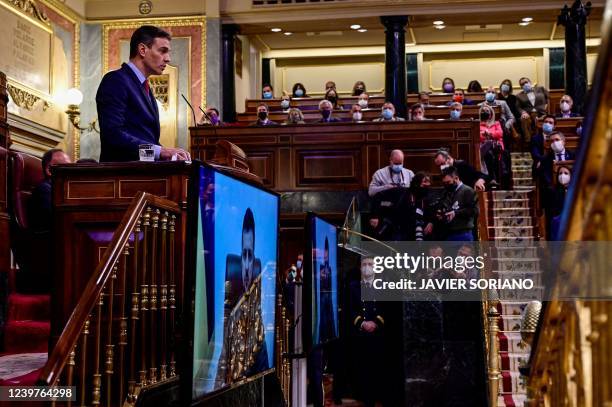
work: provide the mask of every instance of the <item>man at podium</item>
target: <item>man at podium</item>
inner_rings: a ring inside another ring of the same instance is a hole
[[[103,77],[97,92],[96,99],[100,128],[101,152],[99,161],[137,161],[139,157],[139,145],[152,144],[156,160],[169,160],[173,159],[190,160],[189,153],[180,148],[163,147],[159,145],[160,133],[160,124],[158,107],[148,81],[149,75],[160,75],[170,61],[170,34],[157,27],[144,25],[133,32],[130,42],[130,59],[128,63],[123,63],[120,69],[109,72]]]

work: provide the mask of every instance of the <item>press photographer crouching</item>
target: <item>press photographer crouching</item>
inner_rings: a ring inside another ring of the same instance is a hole
[[[474,241],[473,231],[478,213],[478,199],[474,190],[461,182],[457,169],[452,166],[442,169],[442,179],[445,190],[439,202],[433,204],[431,209],[435,212],[435,217],[437,221],[434,227],[443,239],[447,241]]]

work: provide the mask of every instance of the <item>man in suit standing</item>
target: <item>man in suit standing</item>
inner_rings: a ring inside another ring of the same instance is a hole
[[[521,127],[524,138],[524,142],[528,145],[534,132],[535,118],[544,116],[547,112],[549,100],[548,90],[541,86],[533,86],[529,78],[523,77],[518,81],[523,90],[516,95],[517,101],[517,108],[521,115]]]
[[[565,148],[565,136],[560,132],[550,134],[550,149],[542,161],[541,168],[542,170],[541,177],[544,183],[544,188],[552,188],[553,163],[559,161],[575,160],[575,153]]]
[[[120,69],[108,72],[103,78],[98,89],[96,99],[100,128],[101,152],[100,161],[134,161],[139,159],[139,144],[150,144],[154,146],[155,158],[159,160],[171,160],[173,156],[180,160],[190,160],[190,154],[181,148],[163,147],[159,145],[160,133],[159,111],[148,81],[148,76],[161,74],[170,60],[170,34],[157,27],[144,25],[133,32],[130,42],[130,59],[128,63],[123,63]]]
[[[442,170],[443,179],[442,179],[445,189],[444,202],[445,200],[445,212],[437,214],[438,219],[444,223],[446,231],[446,241],[474,241],[473,231],[478,213],[477,195],[472,188],[462,183],[456,168],[451,166]]]

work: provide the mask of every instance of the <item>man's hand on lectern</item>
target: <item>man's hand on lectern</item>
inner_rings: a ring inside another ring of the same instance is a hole
[[[186,151],[180,148],[162,147],[160,151],[160,157],[159,155],[160,160],[168,161],[172,160],[172,157],[176,155],[176,160],[181,160],[190,161],[191,159],[190,154]]]

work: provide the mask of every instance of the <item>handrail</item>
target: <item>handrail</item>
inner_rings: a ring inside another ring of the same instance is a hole
[[[98,300],[103,293],[104,288],[116,269],[117,263],[120,257],[125,251],[131,235],[136,227],[145,208],[150,205],[174,214],[180,214],[180,209],[178,204],[141,191],[133,200],[121,221],[113,237],[100,262],[85,288],[81,297],[64,328],[60,337],[47,362],[43,368],[37,382],[46,385],[53,385],[57,382],[62,371],[68,362],[83,330],[88,324],[89,317],[95,306],[99,304]]]

